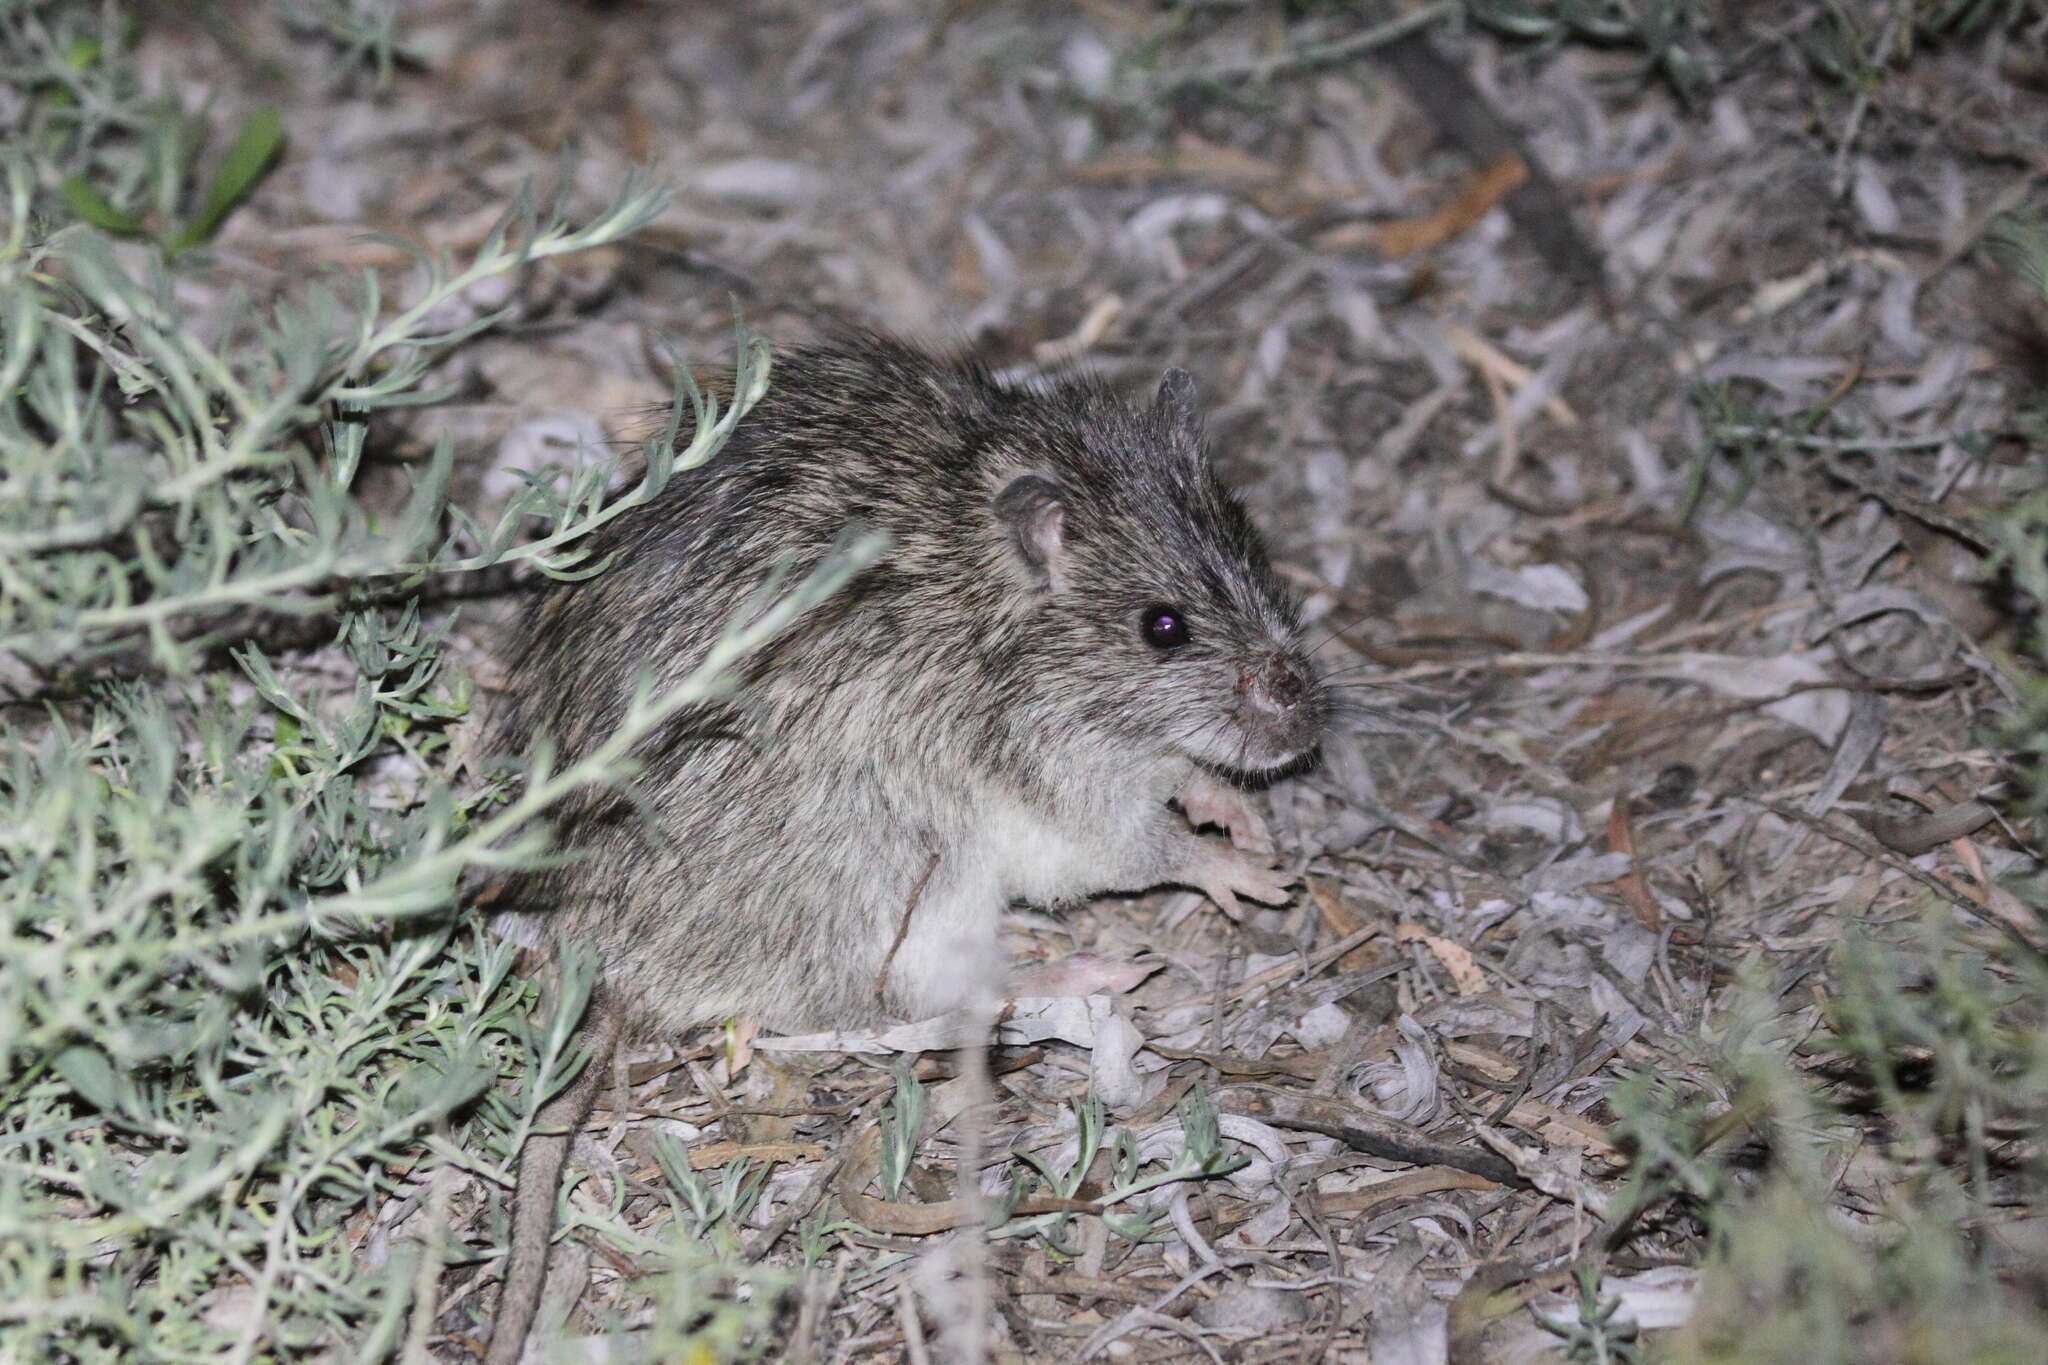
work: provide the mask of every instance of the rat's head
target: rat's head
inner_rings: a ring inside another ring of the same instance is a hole
[[[1119,743],[1242,775],[1269,774],[1306,760],[1320,743],[1328,709],[1323,687],[1301,642],[1296,605],[1273,571],[1263,544],[1238,502],[1220,485],[1205,455],[1190,376],[1172,370],[1150,406],[1139,410],[1085,386],[1019,397],[1030,463],[1006,462],[992,503],[1014,579],[1033,598],[1030,652],[1037,691],[1090,730]]]

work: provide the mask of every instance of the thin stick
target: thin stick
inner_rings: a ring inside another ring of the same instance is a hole
[[[1459,6],[1451,3],[1437,3],[1397,16],[1345,38],[1321,44],[1309,44],[1290,53],[1209,67],[1172,76],[1162,82],[1161,94],[1172,94],[1184,88],[1242,80],[1261,82],[1282,76],[1340,64],[1363,54],[1378,51],[1424,29],[1455,12]]]
[[[906,939],[914,913],[939,862],[939,855],[934,851],[922,873],[908,895],[896,933],[877,975],[874,985],[874,997],[878,1008],[885,1005],[887,979],[895,957]]]
[[[1983,924],[2000,932],[2018,947],[2037,959],[2044,956],[2043,950],[2032,942],[2013,925],[1996,916],[1944,879],[1920,869],[1861,830],[1843,826],[1822,817],[1811,815],[1790,804],[1761,798],[1750,798],[1757,804],[1788,820],[1808,826],[1836,841],[1886,865],[1920,883]]]
[[[1419,1167],[1443,1166],[1473,1174],[1500,1185],[1529,1189],[1532,1183],[1505,1158],[1467,1146],[1439,1142],[1355,1112],[1341,1116],[1347,1121],[1334,1122],[1305,1115],[1262,1114],[1261,1121],[1271,1126],[1315,1133],[1341,1141],[1351,1149],[1385,1160],[1397,1161]]]
[[[930,1358],[917,1308],[913,1289],[907,1277],[898,1281],[895,1307],[898,1324],[902,1335],[905,1358],[912,1365],[931,1365]]]
[[[1849,162],[1863,122],[1872,103],[1868,84],[1859,87],[1846,122],[1837,151],[1832,181],[1832,198],[1840,199],[1849,189],[1850,171]],[[1898,35],[1901,7],[1896,0],[1888,9],[1876,46],[1875,64],[1880,66],[1888,61]]]
[[[758,1261],[783,1237],[796,1222],[808,1216],[819,1204],[846,1160],[844,1147],[821,1165],[806,1187],[745,1250],[743,1259],[749,1262]]]

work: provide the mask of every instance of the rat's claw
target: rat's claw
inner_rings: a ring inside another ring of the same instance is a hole
[[[1251,806],[1242,793],[1199,770],[1189,779],[1177,796],[1191,826],[1215,825],[1227,831],[1235,848],[1268,857],[1274,852],[1275,846],[1262,816]]]

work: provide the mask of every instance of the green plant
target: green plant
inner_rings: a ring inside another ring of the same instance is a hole
[[[663,195],[637,179],[585,223],[571,224],[566,201],[520,197],[467,261],[421,252],[405,306],[389,309],[376,276],[227,311],[202,337],[181,313],[162,249],[118,249],[88,224],[56,225],[64,201],[40,193],[60,164],[33,141],[0,152],[0,757],[0,1359],[51,1361],[383,1357],[429,1330],[439,1269],[477,1256],[452,1238],[445,1193],[459,1175],[504,1187],[513,1144],[573,1066],[560,1017],[536,1031],[511,952],[459,912],[458,879],[468,869],[522,865],[546,853],[545,812],[570,789],[629,776],[633,746],[678,707],[713,693],[734,661],[785,627],[874,551],[863,542],[727,636],[696,676],[663,693],[644,683],[610,743],[566,767],[536,752],[516,793],[463,784],[453,739],[471,696],[443,653],[451,617],[420,595],[426,584],[512,562],[558,577],[596,572],[578,538],[713,453],[768,381],[766,348],[743,335],[729,408],[683,384],[669,429],[649,438],[639,486],[607,502],[611,461],[587,461],[561,479],[535,474],[488,524],[445,504],[453,449],[440,443],[397,507],[376,506],[355,491],[373,413],[434,401],[436,364],[497,319],[464,304],[471,287],[544,258],[616,240],[653,216]],[[306,645],[281,649],[270,626],[288,617],[311,623]],[[361,1244],[382,1209],[391,1241],[374,1257]]]
[[[1767,994],[1750,981],[1733,1024],[1716,1039],[1711,1089],[1640,1075],[1615,1094],[1616,1137],[1633,1155],[1621,1228],[1651,1208],[1670,1208],[1705,1233],[1707,1274],[1699,1312],[1678,1338],[1674,1359],[1686,1361],[1853,1361],[1871,1358],[1879,1339],[1921,1343],[1899,1359],[1997,1361],[2027,1359],[2016,1343],[2039,1339],[2048,1318],[2000,1286],[1990,1248],[2008,1209],[2032,1204],[2042,1172],[2010,1143],[2048,1120],[2048,1051],[2038,1025],[2048,1014],[2048,964],[2005,938],[1959,927],[1937,906],[1901,943],[1854,938],[1837,955],[1826,1027],[1802,1037],[1768,1020]]]
[[[1714,82],[1714,54],[1704,38],[1711,25],[1707,0],[1466,0],[1466,13],[1476,23],[1511,38],[1547,44],[1575,41],[1639,48],[1645,53],[1649,72],[1664,78],[1681,97],[1692,102],[1709,90]]]
[[[128,57],[135,25],[117,7],[95,7],[40,0],[0,8],[0,75],[32,94],[11,140],[34,156],[43,185],[75,220],[115,235],[153,240],[170,256],[210,240],[227,216],[249,196],[282,150],[285,132],[279,110],[266,106],[249,111],[224,139],[205,106],[191,110],[174,86],[146,89]]]
[[[188,114],[168,96],[147,124],[142,142],[143,173],[126,198],[143,198],[143,205],[124,209],[86,177],[76,174],[60,183],[58,192],[81,221],[115,235],[154,238],[170,255],[210,240],[228,214],[247,197],[283,147],[283,121],[276,108],[262,107],[243,121],[220,158],[218,167],[203,189],[198,187],[196,169],[213,131],[203,114]]]
[[[1162,1186],[1223,1176],[1244,1166],[1248,1159],[1225,1146],[1214,1107],[1206,1092],[1198,1088],[1180,1103],[1181,1142],[1171,1161],[1148,1162],[1139,1143],[1127,1130],[1117,1129],[1112,1142],[1103,1106],[1091,1092],[1072,1102],[1076,1125],[1074,1160],[1059,1167],[1034,1153],[1018,1148],[1012,1155],[1032,1169],[1057,1197],[1077,1199],[1098,1156],[1106,1150],[1111,1154],[1111,1188],[1096,1200],[1099,1215],[1111,1232],[1129,1241],[1143,1241],[1164,1215],[1164,1206],[1136,1203],[1129,1211],[1118,1208]],[[994,1221],[991,1237],[1040,1236],[1060,1255],[1079,1254],[1061,1241],[1074,1215],[1064,1211],[1017,1218],[1010,1216],[1023,1189],[1022,1173],[1014,1177],[1011,1196]]]
[[[1639,1330],[1632,1321],[1617,1318],[1622,1301],[1618,1298],[1602,1300],[1598,1294],[1600,1277],[1596,1268],[1583,1264],[1574,1268],[1574,1317],[1553,1319],[1537,1314],[1537,1322],[1543,1329],[1559,1337],[1564,1344],[1567,1359],[1575,1365],[1634,1365],[1643,1358],[1637,1342]]]
[[[907,1061],[895,1072],[896,1091],[885,1111],[880,1138],[880,1182],[886,1198],[895,1199],[915,1158],[921,1137],[926,1107],[926,1088],[917,1077],[912,1063]]]
[[[714,1174],[694,1172],[682,1144],[665,1134],[656,1142],[655,1157],[667,1180],[672,1217],[651,1235],[638,1231],[622,1216],[627,1185],[623,1180],[610,1180],[608,1206],[594,1216],[564,1196],[563,1238],[582,1232],[603,1240],[654,1271],[642,1288],[652,1288],[652,1320],[632,1323],[636,1346],[645,1348],[648,1359],[705,1365],[758,1358],[775,1346],[771,1330],[792,1276],[772,1267],[749,1264],[739,1253],[738,1232],[763,1194],[772,1165],[738,1158]]]
[[[318,36],[338,47],[340,63],[344,68],[367,62],[374,72],[377,89],[388,88],[399,59],[407,54],[398,34],[396,0],[271,0],[271,7],[286,27],[295,33]]]
[[[799,1251],[804,1266],[809,1269],[819,1264],[838,1242],[838,1225],[827,1213],[820,1211],[801,1221],[797,1226]]]
[[[656,1263],[662,1266],[653,1283],[653,1316],[642,1332],[637,1322],[631,1340],[647,1360],[698,1365],[769,1358],[780,1344],[774,1330],[791,1275],[767,1267],[743,1265],[717,1248],[690,1235],[681,1219],[670,1223]]]
[[[747,1219],[764,1189],[773,1163],[756,1164],[744,1157],[726,1164],[715,1179],[692,1170],[684,1147],[672,1137],[664,1134],[656,1143],[656,1158],[668,1181],[675,1217],[692,1239],[703,1240],[718,1230],[729,1236]]]

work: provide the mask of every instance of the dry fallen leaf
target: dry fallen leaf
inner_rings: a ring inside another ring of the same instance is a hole
[[[1642,878],[1636,859],[1636,854],[1628,801],[1625,795],[1617,794],[1613,801],[1607,826],[1608,851],[1626,854],[1631,859],[1630,872],[1610,885],[1626,902],[1639,923],[1654,933],[1662,927],[1661,909]]]
[[[1257,195],[1261,207],[1276,213],[1299,214],[1347,197],[1343,189],[1309,172],[1299,172],[1244,151],[1183,132],[1176,138],[1172,157],[1144,154],[1109,155],[1091,160],[1077,169],[1077,177],[1084,181],[1158,180],[1172,178],[1196,179],[1263,192]]]
[[[1461,996],[1487,993],[1489,987],[1483,974],[1469,950],[1416,924],[1409,923],[1396,926],[1395,938],[1398,943],[1419,942],[1427,946],[1449,972]]]
[[[1309,877],[1305,884],[1310,897],[1332,934],[1340,938],[1348,937],[1364,927],[1364,920],[1354,911],[1345,905],[1327,880]],[[1339,960],[1339,967],[1346,971],[1362,971],[1378,965],[1383,959],[1381,950],[1364,944],[1345,952]]]
[[[822,1161],[831,1153],[823,1144],[803,1142],[775,1142],[753,1143],[723,1142],[691,1149],[688,1153],[688,1164],[692,1170],[700,1171],[724,1166],[743,1158],[771,1163],[804,1163]],[[659,1171],[651,1168],[636,1174],[636,1178],[651,1181]]]
[[[1445,323],[1443,327],[1444,334],[1467,362],[1508,389],[1517,390],[1534,380],[1534,372],[1473,332],[1455,324]],[[1560,398],[1553,396],[1544,402],[1543,410],[1561,426],[1576,426],[1579,420],[1575,411]]]

